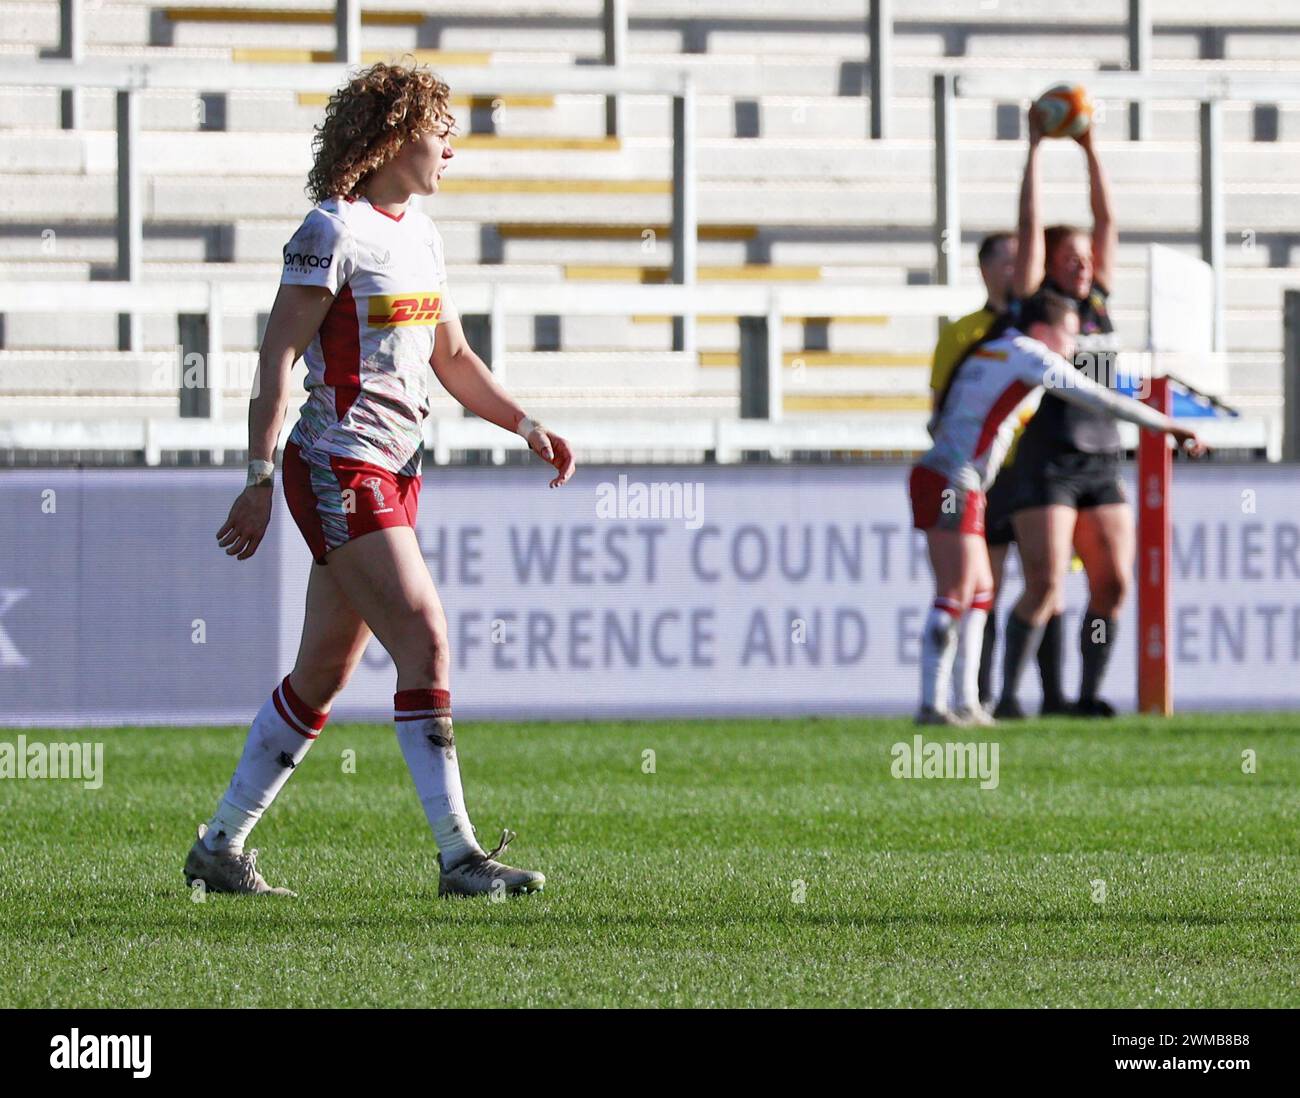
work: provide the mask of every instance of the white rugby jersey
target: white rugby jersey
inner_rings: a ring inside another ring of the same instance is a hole
[[[305,354],[307,397],[290,437],[307,459],[327,463],[332,455],[364,461],[403,475],[419,474],[423,420],[429,411],[428,380],[437,324],[452,314],[446,288],[446,272],[441,236],[427,215],[409,207],[399,218],[377,209],[364,196],[353,199],[330,198],[313,209],[284,249],[282,284],[323,286],[337,295]]]
[[[1040,400],[1045,387],[1065,401],[1090,408],[1158,431],[1166,428],[1171,420],[1152,408],[1098,384],[1046,346],[1011,327],[1002,336],[977,347],[959,364],[936,422],[932,422],[933,446],[918,462],[945,475],[949,482],[969,490],[988,488],[996,476],[1013,437],[1019,410]]]

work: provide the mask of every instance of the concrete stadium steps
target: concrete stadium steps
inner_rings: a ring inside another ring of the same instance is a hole
[[[790,53],[806,51],[814,40],[836,56],[862,57],[867,54],[861,3],[853,15],[829,15],[824,4],[808,10],[809,21],[793,29],[788,7],[747,16],[742,8],[722,4],[658,17],[639,5],[631,14],[627,44],[632,54],[677,53],[698,48],[701,42],[711,55],[735,52]],[[598,12],[590,6],[552,27],[533,10],[485,12],[481,4],[468,11],[464,6],[445,20],[432,10],[428,22],[421,21],[422,12],[362,11],[365,38],[388,39],[384,44],[413,45],[432,34],[443,48],[531,49],[574,52],[581,56],[598,56],[604,49]],[[1118,62],[1126,57],[1122,17],[1099,17],[1094,6],[1069,12],[1069,24],[1096,27],[1105,33],[1062,33],[1051,28],[1062,20],[1060,9],[1028,13],[1021,4],[984,7],[973,13],[968,3],[958,15],[937,17],[950,25],[965,26],[967,53],[1036,56],[1054,53]],[[310,36],[329,29],[323,21],[304,23],[266,22],[246,10],[231,10],[222,21],[186,19],[180,5],[161,5],[153,10],[154,33],[178,44],[242,42],[255,31],[273,38],[293,29]],[[1199,45],[1196,32],[1206,23],[1248,28],[1261,22],[1294,23],[1294,12],[1280,11],[1271,18],[1221,11],[1199,20],[1176,10],[1156,20],[1161,32],[1154,37],[1155,56],[1187,55]],[[938,58],[946,48],[945,34],[939,33],[935,18],[920,16],[914,4],[896,14],[895,55]],[[93,29],[107,40],[149,40],[150,8],[123,3],[124,26]],[[32,14],[14,18],[14,36],[19,40],[50,41],[49,13],[36,8]],[[14,17],[34,5],[9,4]],[[1230,43],[1250,37],[1229,34]],[[1026,33],[1023,23],[1040,23]],[[1188,29],[1176,34],[1178,24]]]
[[[383,45],[374,49],[368,44],[360,51],[360,65],[366,66],[380,62],[395,63],[399,62],[423,64],[436,70],[485,67],[492,63],[493,55],[485,51],[451,51],[401,45]],[[316,64],[334,64],[337,60],[333,34],[327,48],[305,47],[298,38],[291,38],[288,44],[270,45],[260,38],[257,46],[234,46],[229,50],[230,60],[236,63],[253,65]]]
[[[64,352],[0,351],[0,398],[28,418],[58,414],[73,418],[82,411],[100,418],[126,413],[149,414],[175,411],[183,372],[175,346],[151,352]],[[696,398],[729,398],[733,405],[739,391],[739,373],[733,368],[696,364],[696,357],[678,352],[511,352],[507,360],[507,377],[512,390],[563,408],[603,403],[674,400],[685,404]],[[800,365],[801,354],[788,353],[782,373],[788,408],[806,411],[883,410],[922,411],[928,399],[928,369],[922,365],[864,368],[839,365]],[[1274,353],[1235,356],[1230,402],[1252,411],[1275,410],[1281,358]],[[224,392],[226,404],[246,407],[255,355],[228,355]],[[291,378],[291,405],[300,404],[304,369],[299,362]],[[434,386],[434,406],[454,408],[454,402]]]
[[[41,277],[79,279],[89,277],[92,269],[101,277],[114,277],[117,254],[115,227],[112,222],[44,225],[0,220],[0,280],[14,277],[19,268],[9,269],[9,264],[20,264],[23,277],[35,278],[34,264],[49,265],[50,275]],[[203,263],[221,262],[231,257],[230,225],[194,223],[164,226],[146,225],[142,243],[142,257],[146,267],[154,263],[180,262]],[[277,260],[280,246],[290,238],[286,233],[277,246],[253,258],[263,263]]]
[[[278,262],[284,245],[289,241],[309,209],[305,202],[298,216],[275,219],[238,219],[229,225],[230,250],[226,258],[236,262]],[[449,264],[479,263],[482,255],[482,227],[475,222],[449,222],[439,220],[437,226],[443,239],[446,259]]]
[[[1064,14],[1057,0],[1002,0],[1001,4],[974,5],[968,0],[907,0],[905,12],[896,8],[896,19],[908,23],[939,22],[991,26],[1041,22],[1047,25],[1060,22]],[[1255,0],[1246,13],[1236,8],[1225,12],[1221,0],[1152,0],[1152,14],[1155,21],[1237,25],[1260,23],[1294,23],[1297,17],[1289,0]],[[636,14],[646,18],[695,18],[722,17],[758,21],[789,16],[788,2],[778,0],[637,0]],[[1120,25],[1127,17],[1127,0],[1094,0],[1069,12],[1070,23],[1077,26],[1097,26]],[[862,0],[823,0],[814,8],[807,8],[808,20],[853,20],[862,17]],[[525,10],[522,0],[492,0],[492,13],[505,14]],[[448,0],[428,4],[430,12],[442,12]],[[577,7],[580,0],[565,0]],[[591,6],[581,9],[590,14]]]
[[[175,387],[169,383],[175,357],[164,354],[145,352],[112,352],[105,354],[82,352],[44,352],[0,350],[0,397],[7,401],[30,396],[95,397],[97,403],[110,397],[169,396],[175,399]]]
[[[783,351],[783,365],[795,372],[822,375],[828,370],[853,371],[855,376],[866,377],[861,371],[870,369],[874,377],[876,371],[908,369],[925,370],[928,376],[930,357],[929,350],[907,352],[893,349],[873,352],[861,351],[852,352],[818,350],[797,348]],[[701,369],[737,369],[740,364],[740,353],[733,352],[702,352],[699,357]]]
[[[322,117],[325,93],[238,90],[225,93],[224,130],[232,132],[258,132],[309,133]],[[557,110],[555,96],[470,97],[453,94],[451,105],[464,130],[468,128],[473,108],[481,97],[490,111],[492,99],[500,97],[508,114],[498,111],[504,133],[506,119],[524,136],[584,134],[598,135],[604,132],[603,101],[598,97],[572,97],[591,100],[589,110],[584,102],[576,115],[585,123],[581,129],[572,129],[572,109]],[[201,129],[205,123],[219,129],[219,115],[202,105],[195,92],[169,89],[149,89],[139,92],[142,130],[184,131]],[[10,88],[0,104],[0,126],[22,130],[59,128],[59,94],[56,88]],[[112,131],[115,125],[114,92],[101,89],[83,90],[83,129]],[[654,136],[666,136],[671,128],[665,123]],[[226,60],[228,51],[219,57]]]
[[[652,394],[738,393],[739,379],[735,354],[605,350],[548,352],[509,350],[505,372],[511,387],[549,393],[557,398],[594,392],[612,398],[634,391]],[[185,382],[185,370],[178,348],[174,345],[143,352],[0,350],[0,395],[5,399],[98,400],[172,397]],[[861,356],[821,352],[787,351],[783,374],[794,391],[822,394],[848,392],[923,395],[927,390],[928,366],[915,363],[872,367],[848,365]],[[256,354],[233,352],[226,357],[224,392],[247,397],[256,367]],[[305,371],[300,361],[293,376],[294,389],[299,391]],[[909,356],[894,354],[901,361]]]
[[[905,351],[924,356],[927,364],[936,332],[935,321],[924,317],[882,318],[882,324],[862,323],[863,318],[829,318],[823,328],[829,352],[854,353],[866,358]],[[610,348],[665,350],[671,346],[672,321],[665,317],[567,317],[561,318],[561,346],[568,350],[602,350]],[[697,348],[703,353],[723,352],[735,355],[739,348],[739,328],[735,317],[706,317],[699,318],[696,327]],[[782,327],[782,346],[790,354],[798,353],[808,344],[810,330],[823,330],[821,323],[808,327],[803,321],[787,320]]]
[[[149,42],[152,5],[126,2],[83,4],[82,15],[84,40],[89,49],[108,45],[141,45]],[[34,2],[30,0],[5,0],[0,6],[0,43],[50,49],[58,44],[60,15],[58,3],[53,0]]]
[[[1274,413],[1280,412],[1281,404],[1278,396],[1282,388],[1283,355],[1278,351],[1242,352],[1233,351],[1231,355],[1231,368],[1229,372],[1229,402],[1248,401],[1253,408],[1261,401]]]
[[[167,20],[164,16],[159,22],[160,44],[181,47],[216,48],[230,50],[268,48],[306,49],[332,52],[337,40],[332,22],[309,24],[258,22],[237,22],[217,23]],[[362,45],[365,50],[376,49],[392,52],[412,51],[429,43],[421,41],[419,22],[389,25],[364,22],[366,11],[363,5]]]
[[[601,11],[598,0],[476,0],[468,12],[463,0],[376,0],[372,10],[381,13],[418,12],[431,18],[456,17],[490,20],[540,16],[597,19]],[[905,21],[941,21],[993,26],[1038,21],[1050,24],[1059,20],[1061,8],[1050,0],[1004,0],[1001,6],[973,9],[968,0],[908,0]],[[636,0],[634,17],[661,20],[712,18],[742,19],[755,22],[789,17],[788,0]],[[1153,0],[1152,11],[1156,21],[1222,23],[1241,26],[1259,22],[1286,23],[1295,19],[1289,0],[1255,0],[1251,14],[1227,12],[1214,0]],[[330,0],[168,0],[166,7],[177,9],[231,10],[288,8],[329,12]],[[1073,24],[1104,26],[1123,22],[1127,12],[1125,0],[1096,0],[1072,15]],[[862,14],[862,0],[823,0],[805,14],[811,23],[857,20]]]
[[[540,138],[536,141],[484,135],[467,138],[473,145],[458,152],[437,199],[464,193],[477,187],[510,190],[514,184],[560,190],[570,181],[578,189],[595,180],[652,194],[666,186],[671,172],[671,142],[650,139]],[[700,139],[697,150],[701,184],[722,181],[771,183],[822,180],[882,187],[931,186],[933,150],[927,142],[905,140],[757,139]],[[251,132],[146,132],[141,135],[141,161],[147,176],[266,177],[304,176],[311,164],[311,133]],[[45,130],[0,134],[0,173],[106,174],[116,170],[116,141],[114,132]],[[1199,148],[1194,142],[1105,143],[1100,149],[1113,187],[1118,191],[1153,184],[1199,185]],[[1225,184],[1261,187],[1293,181],[1299,157],[1288,143],[1227,142],[1222,153]],[[958,151],[958,177],[964,187],[1004,187],[1023,171],[1024,147],[1020,142],[965,141]],[[1050,142],[1044,152],[1042,170],[1045,186],[1078,186],[1086,180],[1083,156],[1072,142]]]
[[[559,398],[567,394],[597,391],[608,396],[626,395],[639,390],[679,394],[696,393],[700,387],[700,369],[695,355],[679,352],[564,351],[560,352],[509,352],[506,365],[506,379],[509,386],[548,392]]]
[[[146,281],[174,280],[278,283],[280,249],[298,222],[278,221],[266,225],[244,221],[231,226],[186,225],[146,227],[144,267]],[[724,261],[732,257],[719,252],[716,263],[703,256],[698,277],[700,282],[765,282],[794,285],[810,281],[890,286],[906,284],[907,267],[886,265],[890,259],[915,262],[916,269],[927,271],[934,254],[931,245],[863,240],[832,248],[810,240],[801,262],[750,264]],[[467,282],[523,283],[577,281],[658,283],[666,280],[671,245],[662,245],[655,254],[623,255],[607,252],[599,255],[607,263],[570,262],[564,247],[538,248],[535,254],[510,255],[505,262],[478,263],[464,223],[441,224],[444,235],[461,238],[461,255],[449,249],[449,276],[453,286]],[[91,277],[112,277],[116,249],[110,224],[83,224],[54,229],[0,223],[0,277],[81,281]],[[1228,309],[1278,308],[1285,289],[1300,289],[1300,271],[1290,267],[1268,266],[1268,248],[1239,237],[1228,243],[1225,281]],[[1147,305],[1146,244],[1123,245],[1112,288],[1112,298],[1135,308]],[[211,260],[214,250],[226,255],[230,239],[237,241],[240,258]],[[967,245],[963,259],[972,279],[975,265],[974,247]],[[1196,255],[1195,247],[1184,247],[1185,254]],[[775,243],[771,248],[795,247]]]
[[[139,92],[141,132],[198,130],[211,109],[197,93],[182,90],[155,89]],[[59,128],[60,112],[58,88],[19,88],[9,87],[0,99],[0,126],[7,131],[54,130]],[[84,89],[80,98],[84,132],[102,131],[112,133],[115,128],[115,92],[105,89]]]
[[[1053,29],[1065,15],[1057,4],[1023,2],[972,6],[969,2],[933,5],[927,0],[912,0],[896,14],[896,55],[938,56],[946,41],[939,25],[963,29],[970,53],[1083,49],[1092,57],[1122,57],[1124,9],[1114,0],[1098,0],[1067,12],[1068,33]],[[630,14],[629,49],[633,54],[698,49],[701,27],[709,28],[702,44],[711,54],[733,51],[791,52],[815,38],[848,55],[865,55],[862,3],[822,3],[801,13],[807,22],[792,30],[789,6],[742,4],[682,5],[671,11],[639,2]],[[554,3],[502,5],[481,2],[447,9],[431,3],[410,8],[387,5],[362,12],[365,37],[431,32],[445,49],[463,47],[566,49],[593,56],[603,49],[598,6],[588,2],[572,8]],[[210,13],[227,5],[113,3],[110,8],[87,11],[87,34],[92,42],[149,41],[152,33],[177,41],[218,41],[232,33],[327,29],[327,7],[303,3],[319,12],[314,23],[267,22],[260,14],[279,5],[243,3],[229,6],[222,20],[214,20]],[[1225,10],[1221,4],[1164,0],[1153,7],[1155,55],[1186,49],[1202,26],[1223,27],[1229,46],[1258,37],[1231,32],[1264,25],[1297,25],[1296,12],[1285,0],[1255,0],[1250,6]],[[57,8],[51,3],[7,2],[0,7],[8,41],[48,45],[57,38]]]
[[[1280,310],[1286,289],[1300,290],[1300,269],[1270,268],[1256,271],[1232,271],[1225,278],[1225,293],[1227,309],[1231,312],[1243,309],[1268,310]]]
[[[168,398],[174,401],[183,376],[175,347],[151,352],[70,352],[0,351],[0,396],[6,400],[22,398],[66,399],[91,398]],[[700,390],[702,376],[695,355],[678,352],[516,352],[509,353],[507,375],[512,388],[546,391],[557,397],[596,391],[611,398],[635,393],[690,395]],[[226,393],[247,397],[255,360],[247,357],[227,363]],[[294,373],[292,396],[299,397],[304,372],[300,362]]]
[[[708,54],[646,55],[637,60],[646,66],[689,70],[701,94],[743,96],[761,89],[762,94],[831,96],[866,93],[862,60],[827,58],[811,51],[805,54]],[[911,98],[928,98],[932,93],[935,58],[895,55],[892,75],[895,95]],[[1044,88],[1057,81],[1060,72],[1079,69],[1079,58],[1056,52],[1014,59],[1018,74],[1039,74]],[[1220,62],[1200,60],[1168,59],[1153,62],[1152,71],[1177,72],[1184,75],[1209,75],[1249,67],[1250,61]],[[1007,60],[999,56],[943,57],[942,68],[960,74],[995,75],[1007,72]],[[1300,58],[1281,58],[1268,63],[1268,71],[1294,73],[1300,66]]]
[[[736,137],[741,103],[757,113],[757,134],[770,139],[857,141],[867,147],[870,100],[858,95],[766,95],[753,99],[740,95],[704,95],[697,97],[698,133],[705,142]],[[484,113],[495,113],[492,131],[503,137],[598,137],[604,134],[604,100],[602,96],[560,95],[548,97],[505,97],[496,111],[471,110],[468,97],[453,96],[453,108],[465,131],[474,119],[485,125]],[[230,133],[280,132],[298,139],[320,121],[323,105],[317,93],[237,91],[225,96],[224,127]],[[218,107],[189,92],[158,89],[140,92],[142,130],[192,131],[219,124]],[[59,102],[57,89],[16,88],[0,104],[0,126],[23,131],[59,129]],[[672,123],[664,96],[624,96],[626,138],[670,141]],[[1170,101],[1151,104],[1152,140],[1197,142],[1199,130],[1197,103]],[[894,99],[890,124],[896,140],[931,141],[933,106],[927,94]],[[957,129],[962,141],[994,141],[997,137],[997,104],[984,100],[958,100]],[[83,93],[84,130],[112,132],[115,120],[113,94],[91,88]],[[1253,109],[1250,104],[1228,102],[1224,107],[1224,135],[1228,142],[1250,142],[1253,137]],[[1119,102],[1096,118],[1096,132],[1103,141],[1125,142],[1127,137],[1127,111]],[[1300,138],[1300,105],[1280,104],[1278,112],[1279,137],[1283,142]],[[1024,149],[1020,142],[1006,142],[1007,149]]]
[[[697,266],[696,277],[697,282],[747,283],[760,282],[775,285],[794,285],[821,281],[821,266],[779,266],[767,264],[747,264],[739,266]],[[571,265],[563,268],[564,280],[571,282],[629,283],[646,285],[667,284],[671,279],[670,269],[666,266]]]
[[[640,230],[634,225],[628,226],[629,234],[617,236],[586,236],[574,231],[571,235],[548,237],[500,237],[493,226],[486,227],[492,241],[487,254],[506,263],[556,263],[562,266],[593,266],[600,265],[662,267],[671,262],[672,252],[671,234],[662,226]],[[738,266],[747,262],[751,256],[749,240],[720,238],[702,238],[697,245],[697,262],[703,266]],[[484,257],[483,242],[475,240],[471,260]],[[655,235],[641,240],[639,231],[652,231]]]
[[[809,227],[846,226],[929,228],[933,221],[932,199],[916,186],[840,181],[704,179],[698,186],[700,220],[716,224],[780,224]],[[667,181],[445,180],[435,208],[440,220],[495,222],[500,216],[507,197],[512,219],[535,222],[666,223],[672,206]],[[273,219],[301,216],[304,201],[302,176],[226,177],[147,176],[142,187],[144,217],[153,223],[191,223],[199,217],[225,222],[255,214]],[[66,224],[69,210],[77,211],[75,221],[104,221],[115,214],[115,176],[108,174],[88,176],[0,173],[0,219]],[[1115,195],[1118,221],[1130,232],[1194,232],[1199,224],[1199,191],[1196,183],[1153,183],[1125,187]],[[1297,227],[1296,183],[1227,184],[1224,204],[1229,231],[1289,232]],[[975,233],[1000,228],[1014,220],[1016,182],[962,186],[963,229]],[[1055,219],[1088,222],[1087,186],[1047,184],[1043,200]]]
[[[179,403],[175,395],[127,397],[97,396],[93,398],[4,397],[8,424],[58,423],[107,425],[117,421],[138,421],[152,419],[176,419],[179,413]],[[247,401],[243,406],[244,419],[247,413]]]
[[[69,325],[67,313],[5,313],[4,344],[6,351],[59,351],[97,353],[114,352],[118,346],[117,318],[109,314],[78,315],[75,325]],[[146,314],[140,317],[142,348],[145,352],[173,352],[177,345],[178,329],[175,314]],[[225,348],[232,353],[243,353],[255,349],[259,342],[257,318],[253,316],[231,316],[226,319],[224,327]],[[69,304],[75,304],[75,284],[69,284]],[[268,310],[274,295],[273,285],[266,305]]]
[[[95,267],[89,262],[74,260],[53,261],[47,257],[42,256],[36,259],[15,261],[0,259],[0,280],[65,281],[74,284],[91,280]],[[28,242],[35,252],[40,250],[39,241],[33,245]]]
[[[672,248],[668,226],[511,224],[504,226],[438,219],[449,263],[474,281],[504,276],[503,267],[551,267],[558,270],[569,264],[599,264],[661,266],[671,261]],[[822,265],[824,280],[851,279],[878,285],[904,285],[910,271],[929,277],[934,266],[934,246],[923,234],[904,240],[886,230],[780,226],[716,226],[702,225],[698,262],[713,266],[742,264],[753,254],[764,255],[777,265]],[[220,262],[278,264],[281,250],[307,210],[305,199],[298,216],[208,223],[145,224],[145,263],[213,260]],[[0,221],[0,262],[50,263],[57,276],[57,264],[69,261],[91,263],[106,271],[115,263],[116,250],[111,219],[80,223]],[[1290,277],[1285,268],[1268,268],[1273,259],[1268,236],[1251,246],[1240,229],[1229,240],[1226,255],[1230,295],[1239,271],[1261,271],[1260,279],[1285,284]],[[1115,286],[1117,299],[1145,301],[1147,244],[1125,240],[1120,245],[1118,260],[1123,287]],[[964,241],[960,257],[967,277],[975,278],[977,233]],[[1188,239],[1175,247],[1197,257],[1200,246]],[[656,234],[649,250],[639,235],[648,228]]]
[[[700,217],[707,227],[737,232],[702,239],[698,259],[706,269],[764,262],[772,269],[817,268],[820,281],[889,284],[926,280],[933,266],[929,76],[936,66],[979,74],[1016,68],[1041,73],[1045,87],[1061,67],[1124,58],[1127,0],[1099,0],[1067,13],[1048,0],[1007,0],[977,12],[967,0],[913,0],[897,7],[892,142],[866,142],[864,0],[823,0],[794,28],[787,0],[636,0],[629,37],[631,62],[692,67],[699,91]],[[492,124],[501,142],[483,136],[464,142],[444,191],[430,206],[447,240],[453,282],[558,280],[577,267],[662,268],[672,255],[670,237],[657,231],[653,254],[633,236],[499,234],[494,228],[507,207],[511,223],[664,226],[668,222],[669,106],[662,96],[624,96],[625,136],[618,149],[509,147],[523,138],[598,139],[604,130],[604,97],[559,95],[506,102]],[[306,210],[302,181],[320,103],[291,93],[233,93],[224,99],[224,120],[203,114],[208,105],[187,92],[141,92],[146,154],[146,278],[266,279],[269,305],[279,271],[278,251]],[[83,281],[113,264],[113,95],[89,90],[83,96],[88,133],[59,133],[57,91],[19,88],[1,103],[0,144],[0,276]],[[1290,259],[1269,236],[1300,234],[1296,157],[1286,143],[1300,140],[1300,104],[1280,105],[1280,143],[1253,143],[1254,110],[1244,103],[1224,107],[1228,227],[1227,325],[1235,391],[1277,406],[1281,294],[1300,279],[1266,264]],[[507,62],[514,67],[597,56],[602,48],[598,0],[380,0],[364,12],[366,51],[438,47],[433,63]],[[1106,103],[1096,123],[1125,231],[1192,242],[1199,219],[1196,103],[1152,104],[1153,143],[1129,145],[1124,103]],[[165,20],[162,7],[115,1],[86,14],[90,52],[119,57],[231,57],[233,49],[329,50],[334,37],[325,0],[270,0],[322,13],[314,22],[283,25],[247,17],[248,0],[212,0],[234,13],[223,21]],[[1259,0],[1226,12],[1219,0],[1154,0],[1156,71],[1190,73],[1268,71],[1300,74],[1300,33],[1246,33],[1242,28],[1300,24],[1300,8],[1288,0]],[[999,103],[958,101],[962,221],[968,237],[1012,222],[1024,143],[995,141]],[[568,316],[561,320],[562,352],[667,351],[668,322]],[[7,347],[116,346],[116,319],[91,316],[66,333],[66,317],[6,316]],[[0,53],[30,57],[57,40],[57,4],[0,0]],[[832,322],[824,335],[831,354],[923,351],[933,342],[933,320],[869,330]],[[1089,221],[1079,153],[1062,142],[1048,147],[1046,204],[1052,219]],[[1114,289],[1117,322],[1127,343],[1140,347],[1146,331],[1145,246],[1125,243]],[[891,367],[823,365],[793,372],[818,388],[797,394],[822,412],[876,393],[855,390],[858,373],[882,376]],[[699,345],[707,354],[736,351],[736,326],[701,323]],[[225,331],[232,350],[253,347],[256,317],[231,317]],[[174,345],[174,317],[145,317],[146,347]],[[512,351],[535,343],[532,318],[511,317],[505,338]],[[943,57],[943,22],[961,24],[967,56]],[[1200,61],[1202,29],[1215,26],[1227,61]],[[463,128],[485,123],[490,104],[457,105]],[[789,323],[782,334],[787,353],[803,349],[803,326]],[[700,372],[734,385],[735,368],[705,367]],[[966,279],[974,280],[973,242],[962,247]],[[403,19],[375,18],[381,8],[401,8]],[[762,139],[732,139],[755,124]],[[1243,247],[1246,232],[1262,238],[1254,250]],[[222,123],[230,132],[195,132]],[[41,235],[54,230],[52,253]]]
[[[1235,352],[1276,352],[1281,342],[1279,315],[1284,290],[1300,288],[1300,272],[1282,268],[1232,271],[1225,282],[1228,298],[1225,320],[1229,348]],[[665,317],[586,317],[569,315],[560,319],[560,347],[576,351],[622,348],[641,351],[667,350],[671,345],[671,324]],[[858,319],[831,319],[825,330],[826,348],[832,352],[870,354],[874,352],[929,353],[936,332],[931,318],[898,318],[882,326],[865,325]],[[12,348],[115,348],[118,333],[112,316],[85,316],[73,331],[55,314],[12,314],[6,318],[5,344]],[[145,278],[159,282],[202,280],[237,283],[264,282],[267,312],[274,297],[280,267],[273,264],[217,264],[197,262],[158,262],[145,264]],[[1145,269],[1120,269],[1116,278],[1113,317],[1127,347],[1140,348],[1146,340],[1147,279]],[[561,281],[561,270],[553,266],[468,266],[451,269],[452,293],[457,285],[488,280],[512,284]],[[91,273],[88,263],[7,263],[0,267],[0,278],[68,278],[71,301],[78,280],[84,281]],[[700,350],[734,352],[740,343],[735,321],[718,322],[706,319],[696,327]],[[230,350],[254,349],[258,341],[257,317],[229,316],[224,337]],[[176,328],[170,317],[145,317],[145,345],[152,348],[174,344]],[[509,348],[533,347],[538,330],[530,317],[510,316],[506,336]],[[789,352],[804,347],[803,324],[787,323],[782,344]]]

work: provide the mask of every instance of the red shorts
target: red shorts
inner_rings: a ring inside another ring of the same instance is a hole
[[[985,531],[985,493],[980,490],[968,490],[952,484],[941,473],[922,465],[915,465],[911,471],[909,487],[914,527],[922,530],[941,529],[982,536]]]
[[[317,564],[324,564],[327,553],[352,539],[381,528],[396,526],[415,526],[421,478],[417,476],[401,476],[366,462],[330,455],[328,466],[309,462],[303,458],[297,445],[291,442],[285,446],[283,465],[283,486],[288,507]]]

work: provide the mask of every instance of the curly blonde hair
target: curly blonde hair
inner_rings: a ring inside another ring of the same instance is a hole
[[[354,193],[381,166],[391,160],[406,140],[419,136],[444,123],[450,131],[455,122],[449,111],[449,86],[424,66],[377,63],[363,70],[330,97],[323,121],[317,126],[313,140],[313,164],[305,190],[316,204],[330,197],[346,197]]]

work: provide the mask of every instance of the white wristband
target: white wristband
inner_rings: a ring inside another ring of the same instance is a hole
[[[274,463],[270,461],[254,460],[249,462],[246,483],[246,487],[272,482],[274,473]]]
[[[535,430],[541,425],[526,415],[520,421],[515,429],[518,434],[526,439]]]

